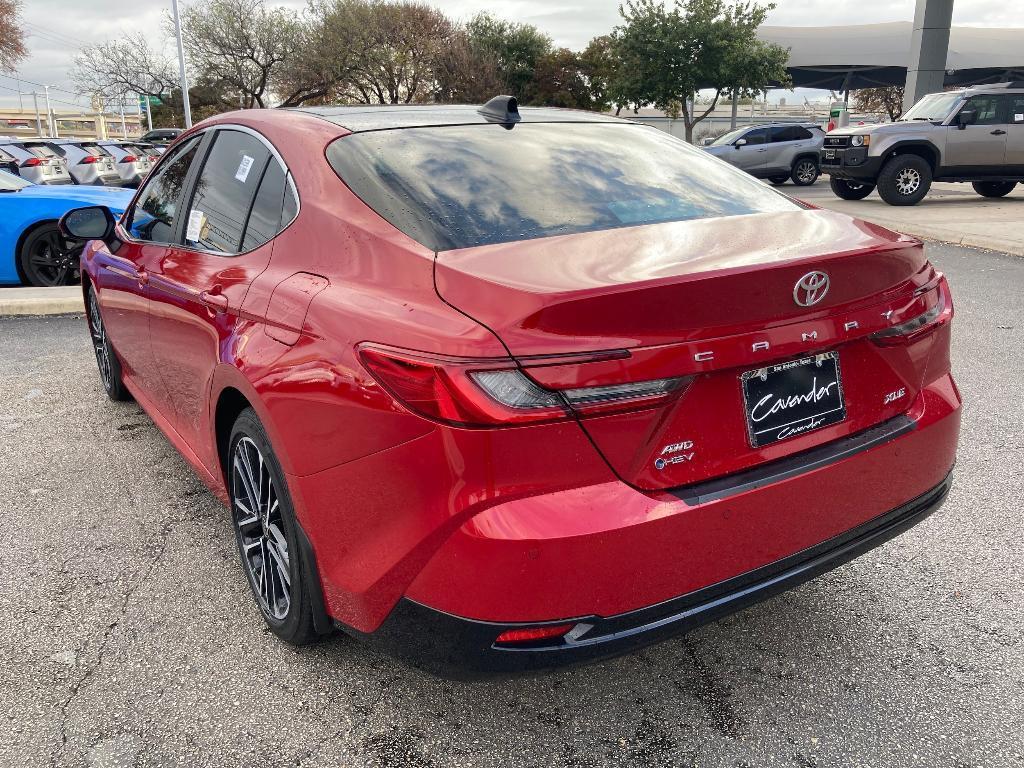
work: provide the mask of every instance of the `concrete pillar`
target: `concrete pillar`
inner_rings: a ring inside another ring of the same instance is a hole
[[[923,96],[943,90],[951,22],[954,0],[917,0],[903,106],[904,113]]]

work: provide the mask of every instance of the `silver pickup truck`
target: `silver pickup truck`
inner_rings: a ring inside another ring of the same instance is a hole
[[[978,193],[986,197],[1001,197],[1010,193],[1018,181],[1024,181],[1024,81],[977,86],[925,96],[896,122],[870,126],[852,126],[827,133],[820,151],[820,172],[829,175],[832,190],[839,197],[851,200],[863,199],[877,187],[879,196],[890,205],[914,205],[926,196],[932,181],[970,182]]]

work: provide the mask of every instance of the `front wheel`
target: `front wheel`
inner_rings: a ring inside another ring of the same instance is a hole
[[[840,178],[834,176],[830,176],[830,187],[834,194],[842,199],[849,200],[860,200],[866,198],[875,189],[874,185]]]
[[[790,177],[795,185],[800,186],[807,186],[812,185],[817,181],[820,172],[817,162],[809,158],[801,158],[796,161],[792,167]]]
[[[274,634],[292,645],[306,645],[317,639],[308,584],[304,578],[303,556],[298,544],[297,524],[282,470],[263,427],[253,410],[247,407],[237,418],[230,437],[228,477],[231,508],[239,553],[248,582],[263,619]]]
[[[23,283],[29,286],[40,287],[50,287],[74,284],[79,280],[79,259],[84,243],[71,243],[63,238],[56,222],[49,222],[38,226],[31,230],[24,239],[18,253],[18,270]]]
[[[877,183],[879,195],[886,203],[896,206],[908,206],[915,205],[923,199],[929,191],[932,179],[931,167],[925,159],[917,155],[905,154],[893,157],[885,164],[879,174]]]
[[[979,195],[989,198],[999,198],[1007,195],[1016,187],[1016,182],[975,182],[971,185]]]

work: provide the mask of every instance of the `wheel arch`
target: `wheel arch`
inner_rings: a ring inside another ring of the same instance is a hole
[[[940,154],[938,148],[930,142],[921,140],[899,142],[887,149],[882,161],[883,165],[897,155],[908,154],[913,154],[921,157],[929,163],[933,176],[938,172]]]
[[[820,167],[819,155],[817,151],[812,152],[801,152],[795,156],[791,164],[791,168],[795,166],[799,161],[805,159],[811,160],[818,167]]]

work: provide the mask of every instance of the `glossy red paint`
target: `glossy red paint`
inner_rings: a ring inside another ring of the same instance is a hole
[[[434,253],[388,224],[350,191],[324,159],[325,147],[347,131],[308,113],[256,110],[218,116],[192,131],[242,124],[274,145],[293,175],[301,206],[296,220],[266,245],[234,258],[132,240],[119,224],[117,252],[95,241],[83,251],[84,276],[95,287],[130,390],[215,493],[227,499],[222,461],[225,423],[217,416],[243,399],[257,411],[281,461],[299,520],[313,547],[328,611],[337,622],[363,632],[375,631],[403,596],[456,616],[487,621],[550,622],[636,610],[772,563],[879,516],[939,483],[954,465],[960,402],[948,364],[951,301],[937,320],[912,339],[882,345],[871,335],[920,314],[949,292],[917,241],[839,214],[816,209],[652,225]],[[552,391],[687,376],[685,386],[656,404],[609,414],[562,407],[545,423],[450,426],[410,412],[367,368],[359,353],[366,345],[407,351],[416,356],[480,360],[480,369],[516,368]],[[849,417],[839,424],[756,449],[747,440],[738,377],[743,371],[827,350],[839,351]],[[834,464],[717,501],[691,505],[665,490],[735,473],[847,437],[902,414],[916,423],[912,432]],[[793,285],[815,268],[829,273],[833,289],[822,303],[808,310],[793,303]],[[664,445],[693,441],[698,459],[658,471],[652,462]]]

